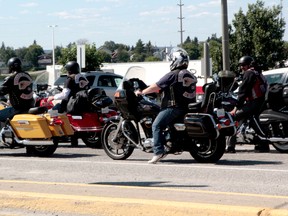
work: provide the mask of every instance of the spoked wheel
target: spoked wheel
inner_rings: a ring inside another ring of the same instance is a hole
[[[123,134],[121,129],[116,135],[117,125],[119,124],[112,122],[106,124],[103,130],[102,135],[102,146],[106,154],[111,158],[115,160],[124,160],[128,158],[133,152],[134,150],[134,146]],[[131,122],[127,122],[129,123],[125,126],[125,132],[131,135],[131,138],[132,136],[134,140],[137,140],[137,132],[134,127]]]
[[[97,132],[89,132],[84,135],[84,137],[82,137],[82,141],[84,142],[87,147],[94,148],[101,148],[102,144],[101,143],[101,133]]]
[[[59,139],[53,139],[53,141],[54,145],[45,145],[31,146],[27,146],[26,149],[27,154],[30,154],[35,155],[41,157],[47,157],[53,155],[53,154],[56,150],[58,146],[59,141],[57,140]],[[41,142],[40,140],[39,142]]]
[[[191,156],[198,162],[203,163],[214,163],[218,161],[223,155],[224,154],[226,145],[224,136],[219,136],[218,139],[195,139],[195,144],[194,142],[193,146],[190,151]]]
[[[288,142],[280,142],[278,143],[272,143],[273,146],[278,152],[283,153],[288,153]]]

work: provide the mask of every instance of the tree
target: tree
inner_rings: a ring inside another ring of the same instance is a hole
[[[15,50],[15,52],[16,56],[23,60],[24,60],[27,53],[28,52],[28,48],[26,47],[21,47],[23,48],[19,48]]]
[[[144,50],[144,45],[141,39],[139,39],[136,44],[135,48],[134,49],[134,53],[136,54],[140,54],[138,55],[144,54],[145,48]]]
[[[61,53],[62,54],[58,61],[58,63],[64,65],[69,61],[77,61],[77,47],[76,43],[70,43],[66,48],[62,48]]]
[[[193,59],[195,60],[200,58],[201,57],[201,53],[199,49],[199,44],[198,39],[196,36],[193,41],[191,40],[189,36],[188,36],[186,40],[185,41],[182,46],[183,48],[184,49],[185,49],[188,54],[190,59],[192,60]]]
[[[280,17],[281,10],[281,6],[274,6],[271,8],[264,8],[264,1],[257,0],[256,4],[248,4],[248,10],[245,16],[241,8],[235,16],[235,19],[232,21],[234,28],[231,33],[230,37],[231,61],[231,69],[236,71],[239,58],[244,55],[249,55],[255,58],[259,63],[264,64],[264,69],[267,69],[269,67],[273,67],[276,61],[282,60],[284,57],[284,44],[283,37],[285,29],[285,23],[284,19]]]
[[[85,48],[86,60],[86,64],[85,71],[91,71],[100,70],[100,67],[103,61],[104,61],[103,56],[104,55],[100,55],[100,52],[97,52],[96,45],[94,43],[91,45],[86,45]]]
[[[30,63],[31,66],[35,68],[37,68],[39,66],[38,63],[38,57],[43,54],[44,54],[44,52],[43,48],[39,45],[38,46],[35,40],[34,40],[33,44],[29,46],[27,52],[24,57],[24,61],[27,63]]]
[[[4,43],[3,41],[0,49],[0,58],[3,62],[7,63],[8,61],[11,57],[15,57],[16,56],[15,51],[12,47],[6,47]]]

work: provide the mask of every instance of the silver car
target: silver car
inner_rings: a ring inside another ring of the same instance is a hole
[[[107,96],[114,100],[114,94],[116,90],[123,78],[121,75],[115,74],[110,72],[96,71],[91,71],[87,72],[83,72],[80,74],[82,74],[86,77],[89,82],[90,88],[101,88],[105,91]],[[63,87],[66,79],[67,79],[67,75],[65,74],[66,75],[62,75],[55,81],[54,86],[58,86]]]

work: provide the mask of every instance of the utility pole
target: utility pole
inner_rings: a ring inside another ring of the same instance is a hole
[[[223,61],[223,71],[229,72],[230,70],[230,66],[229,49],[229,42],[228,29],[228,25],[227,0],[221,0],[222,12],[222,49],[223,55],[222,53]]]
[[[281,10],[280,17],[282,21],[282,17],[283,7],[282,0],[280,0],[280,4]]]
[[[180,32],[179,30],[180,34],[180,36],[181,48],[183,44],[183,33],[184,31],[182,27],[182,22],[184,18],[182,15],[182,7],[184,4],[183,5],[181,0],[180,0],[180,4],[177,5],[180,7],[180,17],[177,18],[180,20]]]

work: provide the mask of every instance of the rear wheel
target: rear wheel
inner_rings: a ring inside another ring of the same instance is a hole
[[[198,162],[203,163],[215,163],[220,160],[220,159],[223,155],[225,151],[226,144],[225,141],[225,137],[220,135],[216,140],[214,139],[195,139],[194,142],[192,149],[190,151],[191,156]]]
[[[273,146],[278,152],[283,153],[288,153],[288,142],[282,142],[280,143],[272,143]]]
[[[97,132],[89,132],[85,134],[84,133],[84,137],[82,134],[82,140],[85,144],[87,147],[94,148],[101,148],[101,133]]]
[[[58,146],[59,140],[55,138],[53,141],[54,145],[45,145],[31,146],[27,146],[26,149],[27,154],[30,154],[35,155],[41,157],[47,157],[53,155],[56,150]]]
[[[102,146],[106,154],[111,158],[115,160],[124,160],[128,158],[133,152],[134,151],[134,147],[132,143],[125,137],[121,129],[116,135],[117,127],[118,123],[114,122],[111,122],[106,124],[103,130],[102,135]],[[125,127],[125,132],[129,134],[129,137],[132,137],[133,140],[137,141],[137,132],[135,128],[132,124],[131,122],[127,122],[126,126]]]

